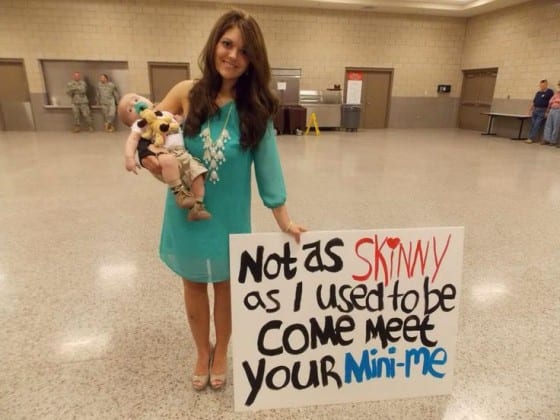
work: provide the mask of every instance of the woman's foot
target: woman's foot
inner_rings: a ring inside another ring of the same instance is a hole
[[[212,358],[210,354],[198,357],[194,372],[191,378],[191,382],[192,386],[195,391],[201,391],[205,389],[208,385],[210,380],[210,366]]]
[[[193,374],[191,378],[191,382],[192,386],[195,391],[200,391],[204,390],[207,386],[209,382],[209,374],[201,375],[195,375]]]
[[[214,390],[219,390],[223,389],[226,383],[227,367],[227,351],[223,352],[214,352],[214,353],[210,370],[210,387]]]

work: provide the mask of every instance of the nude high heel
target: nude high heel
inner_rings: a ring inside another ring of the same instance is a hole
[[[211,389],[217,391],[222,389],[225,387],[227,380],[227,373],[219,374],[213,374],[210,368],[210,385]],[[211,368],[213,365],[213,361],[212,359]]]
[[[210,377],[210,386],[213,390],[217,391],[222,389],[224,388],[227,381],[226,374],[211,374]]]
[[[201,391],[205,389],[209,385],[210,379],[210,369],[212,364],[213,356],[213,350],[211,350],[208,365],[208,373],[201,375],[191,375],[191,385],[195,391]]]
[[[204,374],[206,375],[192,375],[191,379],[191,383],[194,390],[197,391],[201,391],[205,389],[208,385],[209,383],[209,379],[210,375],[208,374]]]

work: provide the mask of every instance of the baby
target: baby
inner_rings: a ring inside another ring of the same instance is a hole
[[[132,128],[125,146],[125,166],[127,170],[137,174],[138,165],[135,159],[135,154],[138,150],[138,158],[141,163],[146,159],[156,159],[161,171],[161,176],[154,175],[169,186],[175,197],[175,201],[179,207],[189,209],[188,220],[205,220],[212,216],[205,208],[203,202],[205,190],[204,182],[207,169],[197,160],[192,157],[184,148],[183,137],[176,118],[167,111],[156,111],[157,115],[169,121],[169,130],[164,137],[164,144],[160,146],[156,145],[156,141],[146,121],[139,115],[146,109],[153,109],[153,103],[146,98],[130,92],[122,97],[118,105],[118,116],[123,123]],[[172,134],[174,126],[177,130]]]

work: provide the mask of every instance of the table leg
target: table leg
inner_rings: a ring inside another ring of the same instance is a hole
[[[483,133],[480,134],[482,135],[496,135],[496,133],[492,133],[493,121],[495,116],[493,115],[489,115],[489,119],[487,128],[487,132]]]
[[[513,137],[510,139],[515,140],[524,140],[527,138],[522,138],[521,136],[525,119],[526,118],[519,118],[521,122],[520,121],[520,126],[519,130],[518,135],[517,137]]]

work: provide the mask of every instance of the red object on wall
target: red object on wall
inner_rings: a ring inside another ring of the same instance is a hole
[[[347,75],[347,80],[353,80],[362,81],[363,79],[363,73],[361,72],[348,72]]]

